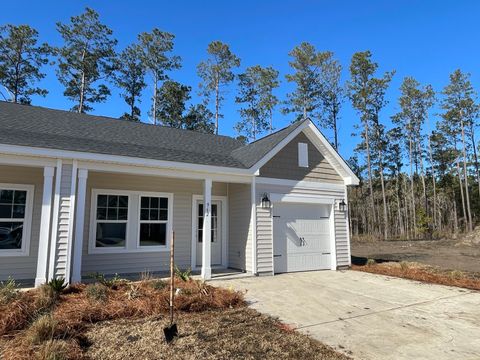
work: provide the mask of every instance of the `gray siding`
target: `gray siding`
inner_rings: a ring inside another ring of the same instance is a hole
[[[257,202],[257,265],[259,273],[269,274],[273,273],[273,229],[272,214],[270,209],[263,209]],[[260,199],[263,192],[271,193],[294,194],[313,195],[329,197],[340,200],[345,198],[345,188],[336,190],[325,190],[297,188],[288,186],[273,185],[257,184],[257,199]],[[337,266],[346,266],[350,265],[349,252],[349,241],[347,229],[348,223],[346,215],[336,210],[334,214],[335,226],[336,248],[336,254]]]
[[[28,256],[0,257],[0,280],[5,280],[10,276],[16,279],[34,279],[36,275],[37,257],[38,251],[40,222],[43,192],[43,168],[38,168],[14,166],[6,166],[0,165],[0,183],[21,184],[34,185],[34,192],[30,247]]]
[[[304,181],[308,181],[334,183],[343,184],[343,179],[307,137],[304,133],[300,133],[271,159],[260,169],[260,176],[264,177]],[[308,153],[309,167],[307,168],[298,166],[298,143],[304,143],[308,144]]]
[[[71,200],[71,185],[73,164],[63,164],[62,169],[62,176],[60,184],[60,196],[58,220],[57,238],[55,256],[55,276],[58,278],[66,278],[66,273],[68,244],[69,228],[70,212],[71,208],[70,204]]]
[[[199,181],[158,177],[90,172],[87,181],[87,191],[83,253],[82,262],[82,276],[97,272],[106,274],[121,273],[137,273],[145,271],[163,271],[168,269],[169,261],[169,251],[155,252],[144,252],[109,254],[88,254],[88,247],[90,232],[91,189],[95,188],[100,189],[108,189],[161,192],[173,193],[173,229],[176,235],[175,262],[181,268],[189,268],[191,264],[192,220],[192,195],[203,195],[203,182]],[[227,196],[227,185],[223,183],[213,183],[212,195]]]
[[[228,192],[229,204],[229,217],[230,221],[229,228],[229,246],[228,257],[229,267],[246,271],[251,271],[251,204],[250,200],[251,196],[251,189],[250,185],[244,184],[229,184]]]

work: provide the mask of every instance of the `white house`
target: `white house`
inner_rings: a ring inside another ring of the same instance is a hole
[[[344,208],[347,201],[347,186],[359,184],[357,177],[310,120],[298,122],[250,144],[246,145],[233,138],[44,108],[0,102],[0,279],[9,278],[33,280],[37,286],[54,277],[61,277],[75,283],[90,273],[119,274],[163,271],[168,268],[170,234],[174,230],[176,238],[175,262],[181,268],[200,269],[203,278],[210,279],[212,268],[233,268],[257,275],[271,275],[282,272],[329,269],[350,266],[350,245],[347,214]]]

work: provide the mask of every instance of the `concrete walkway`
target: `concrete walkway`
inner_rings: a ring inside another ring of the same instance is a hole
[[[444,286],[426,284],[407,280],[353,271],[321,271],[278,275],[273,277],[256,277],[227,280],[213,280],[210,284],[247,290],[247,300],[251,302],[251,306],[261,312],[274,316],[321,341],[357,359],[480,359],[480,292]]]

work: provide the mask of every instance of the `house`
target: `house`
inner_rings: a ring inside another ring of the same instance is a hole
[[[350,246],[347,213],[344,208],[347,197],[347,186],[359,184],[357,177],[310,120],[298,122],[247,145],[233,138],[44,108],[0,102],[0,278],[30,279],[38,285],[58,276],[75,283],[91,273],[120,274],[162,271],[168,269],[171,232],[175,232],[175,262],[181,268],[201,269],[203,279],[210,279],[212,268],[231,268],[257,275],[270,275],[283,272],[328,269],[350,266]]]

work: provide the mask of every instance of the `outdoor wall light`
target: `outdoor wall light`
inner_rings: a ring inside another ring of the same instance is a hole
[[[339,210],[342,212],[346,212],[347,206],[347,205],[344,200],[343,198],[339,204]]]
[[[269,198],[267,193],[265,193],[262,195],[261,204],[262,208],[270,208],[271,204],[271,202]]]

